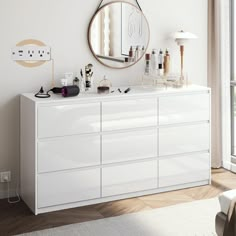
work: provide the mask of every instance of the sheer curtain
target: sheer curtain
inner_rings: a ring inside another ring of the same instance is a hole
[[[231,144],[230,137],[230,13],[230,0],[208,0],[208,85],[212,90],[212,141],[211,145],[212,155],[212,168],[218,168],[223,166],[229,169],[230,167],[230,148]]]

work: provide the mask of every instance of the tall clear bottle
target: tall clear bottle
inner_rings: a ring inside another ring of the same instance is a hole
[[[145,54],[145,75],[150,75],[151,71],[150,54],[146,53],[148,54]]]
[[[164,75],[167,76],[170,72],[170,55],[168,50],[167,48],[165,53],[164,60]]]
[[[152,50],[151,59],[151,64],[152,74],[156,75],[158,71],[158,57],[157,50],[155,49]]]
[[[163,52],[161,48],[158,55],[158,66],[159,76],[163,76],[164,74],[164,66],[163,63],[164,65],[163,56]]]

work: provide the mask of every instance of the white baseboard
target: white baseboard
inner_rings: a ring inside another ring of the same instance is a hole
[[[231,169],[232,163],[228,161],[223,161],[223,168],[224,168],[230,171]]]
[[[231,171],[235,173],[236,173],[236,164],[232,163],[231,166]]]

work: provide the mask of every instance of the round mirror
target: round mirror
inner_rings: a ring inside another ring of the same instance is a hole
[[[126,68],[138,62],[145,53],[148,46],[150,34],[149,26],[146,18],[140,9],[130,3],[122,2],[114,2],[105,5],[99,9],[92,19],[89,26],[88,33],[88,39],[90,48],[97,60],[106,66],[114,68]]]

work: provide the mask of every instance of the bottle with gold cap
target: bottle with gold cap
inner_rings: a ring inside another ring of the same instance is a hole
[[[166,49],[164,57],[164,75],[167,76],[170,72],[170,55],[168,49]]]

